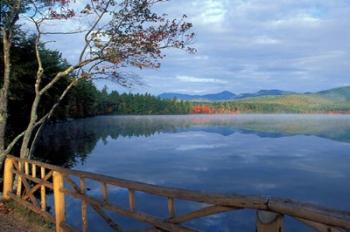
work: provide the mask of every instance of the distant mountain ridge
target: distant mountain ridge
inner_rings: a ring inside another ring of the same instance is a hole
[[[316,94],[320,95],[321,96],[337,100],[342,101],[350,101],[350,86],[346,86],[344,87],[340,87],[327,90],[317,92]]]
[[[216,94],[196,95],[192,95],[172,93],[165,93],[158,96],[164,99],[171,99],[175,98],[179,100],[186,100],[192,102],[192,113],[207,113],[211,114],[220,113],[316,113],[339,114],[350,114],[350,86],[345,86],[337,88],[315,92],[308,92],[300,93],[277,90],[261,90],[255,93],[234,94],[233,92],[225,91]]]
[[[196,101],[227,101],[247,98],[265,96],[279,96],[284,95],[295,94],[295,92],[284,91],[275,89],[270,89],[272,90],[261,90],[255,93],[250,93],[236,94],[229,91],[225,91],[217,93],[201,95],[182,94],[178,93],[163,93],[159,95],[160,98],[165,99],[173,99],[175,98],[179,100]]]

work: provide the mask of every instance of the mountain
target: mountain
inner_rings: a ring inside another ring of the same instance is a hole
[[[173,93],[163,93],[158,96],[162,99],[173,99],[175,98],[181,100],[193,100],[201,97],[199,96],[201,95],[191,95],[187,94]]]
[[[336,100],[341,101],[350,101],[350,86],[346,86],[346,87],[335,88],[333,89],[317,92],[316,94],[327,98]]]
[[[241,99],[237,99],[226,103],[226,108],[233,109],[240,112],[263,113],[346,113],[350,113],[350,86],[337,88],[313,93],[295,93],[283,95],[250,97]],[[214,102],[210,105],[215,108],[220,108],[221,105]]]
[[[166,93],[159,96],[162,98],[171,99],[176,97],[176,99],[187,100],[194,102],[207,102],[210,112],[219,113],[234,113],[238,112],[257,113],[343,113],[350,114],[350,86],[346,86],[317,92],[311,92],[299,93],[277,90],[261,90],[255,93],[246,93],[237,95],[228,91],[215,94],[199,95],[192,95],[172,93]],[[220,104],[224,101],[224,104]]]
[[[203,100],[204,99],[207,99],[212,101],[216,101],[229,100],[237,98],[235,97],[237,96],[233,93],[229,91],[225,91],[218,93],[214,94],[210,94],[202,95]]]
[[[239,99],[240,99],[263,96],[279,96],[284,95],[293,94],[293,92],[290,92],[278,90],[272,89],[274,90],[261,90],[255,93],[245,93],[237,95],[229,91],[224,91],[219,93],[200,95],[181,94],[179,93],[163,93],[159,95],[160,98],[165,99],[173,99],[175,98],[179,100],[196,101],[227,101]]]
[[[212,94],[198,95],[194,95],[175,93],[163,93],[159,95],[160,98],[165,99],[173,99],[175,98],[179,100],[199,101],[223,101],[232,100],[236,98],[236,96],[234,93],[227,91],[223,91],[223,92]]]
[[[241,99],[253,97],[266,96],[280,96],[284,95],[295,94],[294,92],[285,91],[273,89],[271,90],[261,90],[255,93],[245,93],[238,95],[237,99]]]

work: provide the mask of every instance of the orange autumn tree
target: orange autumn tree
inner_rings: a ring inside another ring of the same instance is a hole
[[[194,113],[198,113],[207,114],[214,113],[214,110],[210,107],[207,105],[195,105],[194,107],[193,105],[192,112]]]
[[[37,136],[40,126],[51,117],[56,107],[69,91],[82,79],[92,79],[96,78],[111,79],[122,85],[128,85],[130,79],[120,71],[122,67],[131,66],[139,68],[159,68],[161,59],[165,57],[163,50],[169,48],[173,48],[185,50],[191,53],[196,51],[189,46],[195,34],[191,32],[192,24],[185,21],[187,15],[183,15],[180,19],[171,19],[165,13],[153,10],[157,6],[168,1],[166,0],[90,0],[81,5],[81,1],[57,0],[50,0],[36,1],[16,1],[20,6],[6,8],[12,16],[12,9],[21,18],[26,19],[35,29],[35,46],[37,66],[35,89],[35,95],[31,109],[30,118],[26,130],[21,133],[4,149],[0,156],[0,161],[11,149],[17,141],[22,140],[20,153],[21,157],[27,157],[30,152],[31,142]],[[41,58],[42,46],[48,40],[43,38],[52,35],[67,36],[71,34],[82,34],[81,39],[82,47],[77,61],[51,77],[47,77]],[[42,97],[62,79],[66,76],[70,76],[70,81],[49,112],[39,115],[38,110]],[[60,25],[63,31],[50,30],[50,25]],[[42,84],[43,77],[51,79],[48,83]],[[14,1],[4,1],[10,6]],[[72,28],[74,24],[78,25]],[[25,9],[20,11],[17,9]]]

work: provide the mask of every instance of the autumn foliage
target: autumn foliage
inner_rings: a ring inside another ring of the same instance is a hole
[[[200,114],[198,113],[207,114],[214,113],[214,110],[207,105],[194,105],[192,108],[192,113],[193,113]]]
[[[191,113],[196,114],[239,114],[240,112],[240,110],[236,108],[232,109],[228,108],[223,107],[225,106],[218,106],[214,104],[207,105],[209,104],[196,104],[192,106],[192,108]]]

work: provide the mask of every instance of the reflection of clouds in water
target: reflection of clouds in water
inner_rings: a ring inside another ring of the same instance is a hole
[[[275,185],[277,184],[269,183],[257,183],[256,185],[255,183],[255,188],[258,190],[269,190],[274,189],[279,186]]]
[[[328,178],[342,178],[346,176],[340,171],[333,169],[334,170],[329,169],[325,169],[323,166],[317,167],[316,164],[299,163],[295,163],[294,166],[295,169],[304,171],[305,172],[309,172],[324,176]]]
[[[49,136],[44,136],[48,145],[41,150],[57,159],[69,151],[73,154],[88,154],[85,163],[75,168],[95,172],[126,179],[164,186],[214,192],[267,195],[290,198],[303,201],[315,201],[330,207],[349,209],[349,201],[340,201],[350,195],[350,187],[347,183],[350,176],[350,170],[347,165],[350,161],[350,144],[338,141],[350,141],[350,117],[330,117],[300,116],[218,116],[214,116],[198,116],[209,120],[203,120],[203,124],[198,125],[190,124],[193,116],[119,117],[101,117],[70,122],[71,128],[60,127],[50,131]],[[224,219],[206,218],[208,225],[216,220],[216,225],[227,225],[227,221],[232,219]],[[67,138],[66,142],[59,141],[60,137]],[[105,143],[97,138],[107,138]]]
[[[334,158],[328,154],[342,155],[349,145],[312,136],[297,136],[274,138],[262,138],[253,134],[245,134],[237,133],[230,136],[225,136],[204,132],[186,131],[188,132],[180,132],[181,136],[177,137],[176,134],[163,133],[147,138],[139,137],[123,138],[113,141],[107,146],[100,145],[99,149],[94,152],[100,156],[102,153],[106,160],[112,159],[115,161],[101,163],[100,169],[109,172],[117,166],[118,170],[113,171],[113,175],[132,180],[136,180],[152,184],[177,187],[188,187],[199,190],[204,189],[215,191],[240,192],[244,191],[262,194],[278,193],[282,189],[311,185],[310,180],[314,181],[318,170],[328,170],[333,177],[329,180],[337,177],[336,172],[343,173],[348,177],[348,173],[336,160],[332,163],[328,160]],[[108,155],[111,150],[120,150],[124,152],[112,157]],[[311,166],[317,166],[308,170],[307,165],[310,161]],[[317,175],[322,178],[328,178],[327,174]],[[96,161],[95,166],[101,158],[96,157]],[[302,185],[305,176],[308,180]],[[199,133],[203,136],[191,136]],[[300,163],[307,164],[300,168]],[[221,181],[216,181],[219,176]]]
[[[184,138],[188,139],[189,135],[188,137],[188,133],[184,132],[186,133],[179,133],[173,134],[171,135],[175,138]],[[193,133],[191,133],[191,138],[201,138],[206,137],[206,135],[200,132],[196,133],[191,132]]]
[[[102,197],[101,186],[102,185],[95,185],[89,186],[89,179],[87,179],[88,187],[87,195],[94,196],[94,197],[98,196]],[[128,189],[127,188],[123,188],[116,186],[112,185],[108,185],[108,194],[112,196],[113,194],[122,193],[127,193],[128,191]]]
[[[208,171],[208,167],[193,167],[193,170],[196,171],[204,172]]]
[[[206,226],[215,226],[220,225],[223,220],[224,219],[222,215],[218,214],[214,215],[212,215],[204,218],[204,219],[201,220],[201,223]],[[225,228],[221,227],[219,231],[231,231],[227,229],[229,228]]]
[[[213,149],[225,147],[230,146],[227,144],[191,144],[187,145],[180,145],[180,146],[176,148],[176,150],[181,151],[197,150],[202,149]]]

